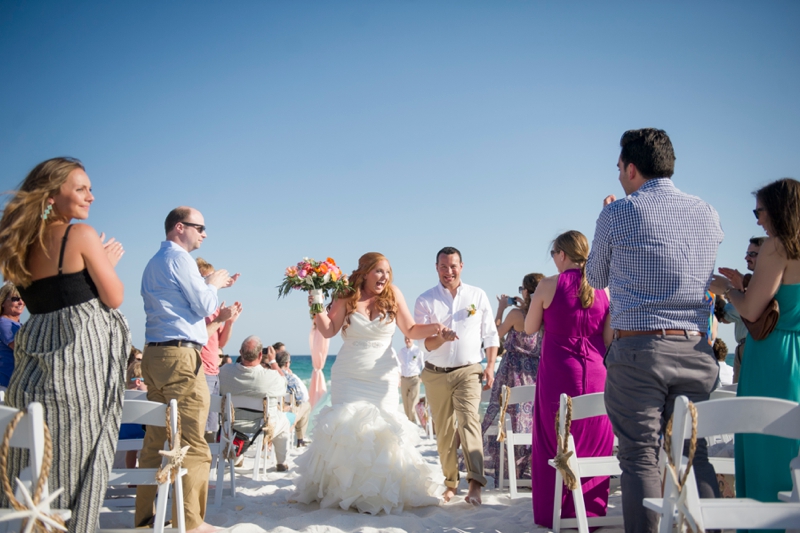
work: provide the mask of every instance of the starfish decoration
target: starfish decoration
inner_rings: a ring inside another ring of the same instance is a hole
[[[45,498],[36,506],[30,493],[24,484],[17,477],[16,482],[25,502],[27,509],[9,513],[0,517],[0,522],[18,519],[25,519],[27,522],[23,533],[32,533],[38,521],[48,529],[53,529],[67,532],[67,528],[59,521],[49,514],[50,511],[49,506],[63,491],[63,487],[58,489]]]
[[[184,459],[190,447],[188,445],[179,449],[177,442],[173,446],[172,450],[167,451],[163,450],[159,450],[159,454],[168,458],[168,463],[159,469],[156,475],[157,480],[160,484],[166,480],[166,473],[170,471],[174,472],[173,481],[177,479],[177,475]]]

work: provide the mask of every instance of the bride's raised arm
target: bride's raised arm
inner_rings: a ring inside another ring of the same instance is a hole
[[[397,286],[392,285],[397,305],[397,324],[404,335],[410,339],[419,340],[439,334],[442,329],[442,325],[437,323],[431,324],[416,324],[409,310],[403,295]]]
[[[333,301],[330,307],[330,312],[323,311],[314,315],[314,323],[324,338],[330,338],[336,335],[342,327],[346,314],[346,304],[344,299],[338,298]],[[311,297],[309,297],[309,305],[311,305]]]

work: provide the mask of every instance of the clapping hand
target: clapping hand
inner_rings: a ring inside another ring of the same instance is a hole
[[[729,268],[722,267],[718,269],[720,273],[730,281],[732,286],[737,290],[744,291],[744,275],[737,270]]]
[[[615,195],[608,195],[603,201],[603,205],[604,207],[615,201],[616,201],[616,199]]]
[[[230,276],[228,271],[224,269],[219,269],[214,272],[205,278],[206,283],[216,287],[219,289],[229,287],[239,278],[239,273],[232,277]]]
[[[234,322],[239,316],[241,312],[242,308],[241,303],[236,302],[232,305],[228,307],[225,306],[225,302],[223,301],[220,307],[220,311],[218,317],[217,317],[220,322],[225,322],[229,321]]]
[[[100,240],[104,248],[108,258],[113,268],[117,265],[124,252],[122,245],[114,237],[105,242],[105,233],[101,233]]]

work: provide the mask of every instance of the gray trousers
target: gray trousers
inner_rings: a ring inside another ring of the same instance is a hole
[[[685,394],[692,403],[707,400],[716,382],[719,370],[706,337],[679,335],[643,335],[613,340],[606,357],[607,374],[605,401],[609,418],[619,442],[618,458],[623,472],[621,479],[623,512],[626,533],[657,532],[658,514],[644,508],[642,500],[648,497],[661,497],[661,483],[658,461],[661,437],[673,410],[675,397]],[[693,465],[700,496],[706,498],[719,497],[719,491],[713,467],[709,464],[705,439],[699,439]]]

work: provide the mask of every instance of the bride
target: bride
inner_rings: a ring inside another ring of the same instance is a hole
[[[392,272],[388,260],[381,254],[372,252],[362,256],[350,279],[353,291],[334,300],[329,311],[316,314],[313,322],[324,337],[331,338],[341,330],[344,343],[331,370],[331,406],[322,410],[317,417],[312,441],[307,451],[298,460],[297,491],[291,499],[304,503],[319,501],[321,507],[340,506],[344,510],[354,507],[363,513],[400,512],[405,506],[414,507],[438,504],[443,490],[443,479],[440,469],[426,462],[415,447],[420,435],[417,429],[399,410],[397,361],[392,345],[392,337],[397,326],[410,339],[421,339],[440,333],[447,337],[455,334],[439,324],[415,324],[400,290],[392,284]]]

